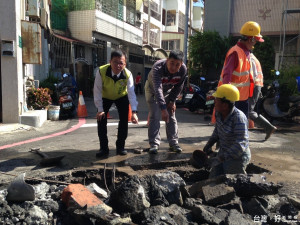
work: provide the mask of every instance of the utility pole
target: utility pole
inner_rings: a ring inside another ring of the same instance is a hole
[[[187,50],[188,34],[188,29],[189,31],[188,27],[189,15],[189,10],[190,0],[186,0],[186,4],[185,17],[185,23],[184,38],[184,62],[186,65],[187,61]]]
[[[148,0],[148,20],[147,35],[147,44],[150,45],[150,22],[151,14],[150,1],[152,0]]]

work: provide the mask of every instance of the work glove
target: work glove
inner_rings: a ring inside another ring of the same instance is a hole
[[[211,146],[207,145],[205,145],[205,147],[203,149],[204,152],[208,155],[212,153],[213,152]]]
[[[204,147],[203,150],[207,155],[209,155],[213,153],[212,148],[212,147],[215,143],[216,142],[210,139]]]

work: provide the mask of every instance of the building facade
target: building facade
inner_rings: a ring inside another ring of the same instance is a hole
[[[274,48],[276,52],[275,69],[277,69],[281,67],[300,63],[300,37],[299,39],[300,29],[299,23],[300,15],[300,1],[296,0],[266,0],[262,1],[258,0],[249,0],[245,1],[241,0],[225,0],[221,1],[215,0],[205,1],[205,9],[204,30],[215,30],[219,32],[221,36],[239,36],[240,27],[247,21],[254,21],[260,24],[261,28],[261,34],[270,37],[273,43]]]
[[[13,0],[9,1],[0,1],[0,39],[1,43],[0,48],[1,52],[0,59],[0,122],[7,123],[19,123],[21,114],[27,110],[26,101],[26,92],[27,86],[38,85],[39,80],[47,77],[48,71],[48,39],[47,32],[50,26],[49,21],[49,3],[52,1],[44,0]]]
[[[28,87],[38,87],[40,82],[52,75],[60,79],[63,73],[71,73],[77,81],[79,89],[83,91],[85,96],[91,96],[95,71],[99,66],[109,62],[111,50],[120,48],[126,52],[128,56],[127,66],[132,72],[134,76],[140,71],[143,76],[143,83],[147,79],[147,75],[156,60],[168,57],[168,52],[174,49],[184,50],[185,41],[184,37],[186,0],[97,0],[11,0],[9,1],[0,1],[0,52],[0,123],[19,123],[22,115],[27,111],[26,98],[26,91]],[[194,21],[200,21],[202,16],[197,15],[193,21],[192,0],[190,4],[189,34],[191,34]]]

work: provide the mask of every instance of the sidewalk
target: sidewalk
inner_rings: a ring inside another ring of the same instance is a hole
[[[0,123],[0,134],[7,133],[19,130],[28,130],[26,131],[33,129],[31,126],[26,125],[18,123],[14,123],[6,124]]]
[[[79,118],[75,117],[68,120],[64,120],[52,121],[48,120],[40,127],[35,127],[19,123],[8,123],[6,124],[0,123],[0,134],[13,133],[11,132],[20,131],[26,131],[44,129],[49,129],[50,125],[52,133],[55,129],[60,131],[63,127],[68,125],[68,121],[71,120],[76,120]],[[144,95],[139,95],[138,94],[137,99],[139,103],[138,108],[138,112],[139,120],[147,120],[148,111]],[[84,97],[86,108],[87,108],[88,116],[86,119],[96,119],[96,116],[97,110],[94,104],[93,98],[91,97]],[[110,110],[109,112],[113,119],[118,119],[118,114],[116,109],[114,105],[113,105]]]

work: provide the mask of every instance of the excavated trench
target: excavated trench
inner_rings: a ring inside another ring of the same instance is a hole
[[[199,224],[203,223],[212,224],[229,224],[230,222],[223,223],[221,222],[211,221],[203,216],[199,218],[196,215],[192,216],[195,210],[200,208],[203,215],[203,211],[209,212],[214,207],[206,206],[205,200],[200,201],[202,206],[197,205],[199,200],[196,196],[188,196],[184,194],[185,201],[182,207],[184,208],[179,207],[182,212],[184,218],[176,219],[172,210],[178,211],[179,209],[170,209],[173,207],[172,202],[167,199],[170,203],[150,207],[151,211],[135,213],[131,212],[121,212],[113,208],[113,212],[119,213],[121,217],[116,214],[112,214],[115,216],[105,216],[105,221],[101,215],[101,220],[94,215],[93,216],[85,214],[78,219],[78,213],[75,217],[73,212],[71,213],[61,201],[60,196],[64,187],[68,184],[80,183],[86,186],[93,183],[110,193],[114,193],[124,183],[128,180],[132,179],[132,176],[122,170],[122,166],[129,166],[139,177],[147,177],[163,173],[176,173],[181,180],[189,187],[193,186],[195,183],[207,180],[209,172],[205,169],[198,169],[192,166],[189,160],[181,159],[181,160],[161,162],[151,162],[147,164],[134,165],[127,162],[126,165],[116,164],[106,164],[105,168],[74,171],[61,175],[45,177],[42,179],[48,180],[47,184],[50,185],[46,189],[49,193],[45,194],[48,198],[36,200],[30,203],[20,203],[6,202],[4,197],[6,191],[2,191],[3,200],[0,195],[0,205],[2,208],[0,212],[0,224],[71,224],[114,224],[116,217],[120,219],[119,224],[149,224],[151,219],[154,224]],[[251,199],[255,197],[240,197],[242,202],[241,205],[246,205],[243,213],[242,209],[240,221],[253,221],[254,215],[252,211],[245,214],[245,209],[251,207],[252,202],[249,203],[243,199]],[[265,181],[264,174],[272,172],[253,164],[248,164],[247,171],[248,174],[258,174],[262,181]],[[39,216],[31,211],[37,205],[40,209],[48,215],[46,217],[41,211]],[[26,183],[36,186],[42,185],[40,181],[30,180],[26,180]],[[221,207],[225,214],[227,213],[226,221],[230,220],[231,210]],[[107,204],[113,206],[120,203],[113,202],[109,202],[109,199],[101,199]],[[287,205],[293,210],[293,220],[298,212],[294,206]],[[149,197],[154,195],[150,193],[153,188],[145,188]],[[189,199],[193,199],[193,207],[186,203]],[[270,216],[269,224],[277,224],[271,218]],[[50,207],[48,201],[54,201],[54,206]],[[146,218],[145,214],[154,214]],[[133,218],[126,220],[121,220],[123,218]],[[142,179],[138,183],[146,182]],[[65,185],[59,184],[64,181]],[[134,181],[139,178],[133,178]],[[203,207],[209,207],[204,210]],[[160,215],[163,210],[164,214]],[[115,197],[110,199],[116,199],[116,195]],[[45,202],[42,205],[41,201]],[[256,213],[263,213],[261,211]]]
[[[118,163],[114,164],[106,164],[105,166],[106,168],[75,171],[65,174],[56,176],[44,177],[45,180],[54,181],[52,182],[58,181],[68,183],[79,183],[85,185],[92,183],[96,183],[100,187],[104,189],[106,188],[106,184],[109,188],[114,182],[116,186],[117,185],[128,178],[129,176],[126,172],[122,172],[122,170],[117,168],[123,167]],[[189,160],[179,160],[175,161],[171,161],[151,163],[142,165],[129,165],[137,174],[144,175],[160,172],[172,171],[178,173],[183,180],[188,184],[192,184],[199,181],[203,180],[208,179],[209,171],[205,169],[200,169],[196,168],[191,165]],[[263,177],[265,173],[270,173],[272,172],[254,164],[250,163],[247,167],[246,172],[249,174],[261,174]],[[40,183],[39,181],[29,180],[26,182],[33,185]]]

